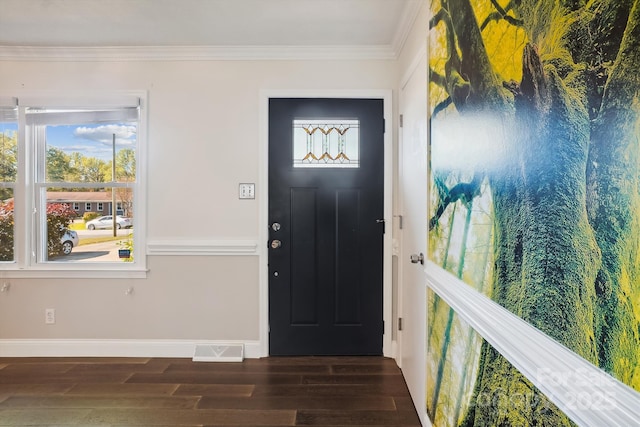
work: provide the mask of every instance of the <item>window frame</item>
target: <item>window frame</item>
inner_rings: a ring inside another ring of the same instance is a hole
[[[18,108],[18,172],[14,188],[14,262],[0,262],[0,274],[6,278],[54,278],[58,277],[99,278],[123,277],[128,278],[145,278],[147,273],[146,254],[146,226],[138,227],[134,233],[134,262],[66,262],[42,261],[43,240],[42,236],[46,236],[46,222],[34,212],[38,206],[46,205],[46,188],[50,183],[37,181],[38,167],[42,168],[41,162],[38,158],[39,149],[36,145],[38,140],[35,135],[38,125],[26,125],[26,109],[35,107],[68,109],[79,108],[101,110],[99,109],[139,108],[136,141],[136,180],[133,186],[136,196],[133,202],[138,224],[146,224],[147,163],[147,91],[129,91],[124,92],[95,93],[90,95],[78,93],[25,93],[9,95],[17,98]]]
[[[9,110],[14,112],[10,114],[13,119],[8,121],[3,120],[4,123],[13,123],[18,124],[18,103],[17,98],[13,97],[0,96],[0,113],[3,117]],[[13,261],[0,261],[0,264],[11,263],[15,261],[15,250],[16,252],[15,243],[15,191],[17,179],[17,175],[15,180],[9,181],[0,180],[0,188],[4,190],[9,190],[13,197],[14,201],[14,215],[13,236],[14,245],[12,249]],[[16,153],[17,156],[16,161],[19,159],[19,155]]]

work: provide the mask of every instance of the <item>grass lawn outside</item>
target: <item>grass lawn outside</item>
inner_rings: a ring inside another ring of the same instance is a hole
[[[79,230],[83,230],[86,228],[85,225],[85,221],[81,219],[79,220],[75,219],[77,220],[72,221],[70,225],[69,224],[69,229],[72,230],[78,231]]]
[[[79,246],[110,241],[114,241],[118,240],[122,242],[129,241],[132,239],[132,235],[124,237],[125,236],[102,236],[87,238],[81,238],[79,242]]]

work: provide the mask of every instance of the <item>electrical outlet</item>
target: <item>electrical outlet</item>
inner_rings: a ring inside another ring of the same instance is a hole
[[[45,324],[55,324],[55,309],[51,308],[47,308],[46,310],[45,308]]]

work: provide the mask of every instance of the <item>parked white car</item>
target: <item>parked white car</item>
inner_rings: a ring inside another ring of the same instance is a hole
[[[62,253],[65,255],[69,255],[74,247],[76,247],[79,243],[79,238],[77,232],[72,230],[66,230],[64,234],[61,238],[62,248]]]
[[[102,216],[89,221],[86,224],[86,228],[90,230],[101,229],[111,229],[113,226],[113,215],[108,215],[106,216]],[[126,228],[131,228],[133,225],[131,219],[126,217],[120,216],[116,216],[116,225],[117,229]]]

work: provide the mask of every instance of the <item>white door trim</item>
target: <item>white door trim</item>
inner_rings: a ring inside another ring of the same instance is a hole
[[[398,271],[397,275],[398,291],[397,312],[399,317],[406,321],[419,321],[424,319],[407,319],[406,315],[403,311],[402,298],[405,286],[421,286],[415,283],[406,284],[403,276],[406,264],[401,262],[410,256],[403,248],[403,235],[401,230],[398,235],[394,236],[396,240],[398,254]],[[421,46],[403,75],[398,96],[398,115],[404,115],[405,99],[404,91],[407,85],[416,72],[424,71],[426,80],[426,70],[420,70],[420,65],[422,61],[427,55],[427,47],[426,42]],[[403,216],[407,215],[405,207],[404,193],[400,186],[404,185],[402,164],[403,160],[403,148],[405,144],[405,137],[404,129],[398,126],[397,151],[397,169],[396,178],[398,183],[397,210],[396,214]],[[402,368],[402,342],[401,333],[398,334],[397,350],[395,356],[400,368]],[[428,249],[426,246],[423,253],[428,254]],[[426,334],[425,336],[425,350],[426,348]],[[428,183],[426,190],[428,193]],[[427,95],[425,92],[425,100]],[[426,317],[424,320],[426,325]]]
[[[384,217],[387,222],[386,231],[383,241],[383,309],[384,330],[383,343],[383,355],[389,357],[396,357],[393,353],[391,336],[392,318],[392,219],[393,157],[393,135],[394,125],[392,111],[392,90],[261,90],[259,96],[259,163],[259,176],[256,194],[259,205],[259,241],[258,245],[259,267],[259,332],[260,352],[261,356],[269,356],[269,319],[268,274],[268,253],[267,249],[268,235],[268,173],[269,169],[268,158],[268,102],[270,98],[363,98],[382,99],[384,103],[383,111],[385,123],[384,150]]]
[[[403,127],[398,130],[398,174],[397,199],[399,214],[403,216],[404,227],[399,232],[399,245],[400,259],[398,263],[399,287],[398,293],[399,315],[403,320],[403,330],[398,332],[398,354],[396,358],[403,372],[417,412],[423,426],[432,426],[426,411],[427,323],[427,312],[426,277],[423,265],[409,262],[410,254],[422,253],[428,256],[427,220],[428,204],[428,172],[427,75],[426,71],[427,59],[426,45],[422,45],[403,77],[398,96],[398,111],[403,117]],[[424,92],[415,89],[424,87]]]

